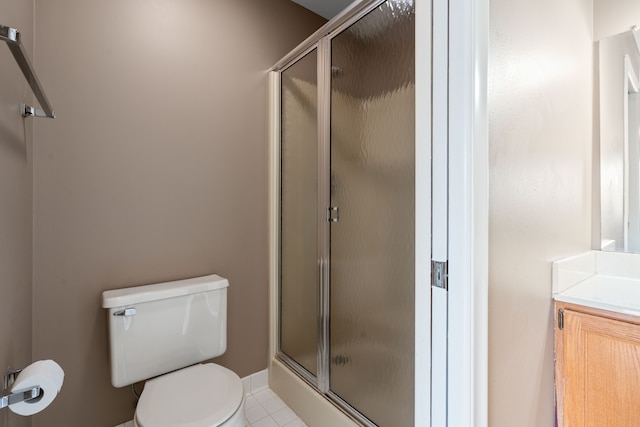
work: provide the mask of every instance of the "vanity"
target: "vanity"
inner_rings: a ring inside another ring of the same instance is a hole
[[[638,426],[640,422],[640,254],[616,252],[591,251],[553,263],[553,296],[555,305],[556,397],[558,427],[578,426]]]

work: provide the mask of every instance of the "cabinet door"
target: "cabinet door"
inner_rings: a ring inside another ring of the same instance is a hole
[[[625,427],[640,426],[640,326],[624,322],[572,311],[564,310],[564,329],[558,332],[558,369],[556,381],[558,385],[558,402],[562,407],[562,427]]]

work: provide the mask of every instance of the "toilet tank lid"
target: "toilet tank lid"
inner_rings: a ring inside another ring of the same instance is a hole
[[[125,288],[105,291],[102,294],[102,308],[110,308],[123,307],[142,302],[146,302],[215,290],[225,288],[229,285],[228,280],[215,274],[204,276],[167,282]]]

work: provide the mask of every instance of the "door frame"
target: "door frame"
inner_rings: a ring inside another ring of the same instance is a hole
[[[489,169],[488,144],[488,104],[487,100],[489,19],[489,0],[449,0],[449,56],[450,70],[449,115],[450,119],[449,150],[449,347],[448,363],[451,368],[448,373],[448,401],[456,403],[454,409],[450,403],[448,413],[448,425],[484,427],[488,424],[488,210],[488,173]]]

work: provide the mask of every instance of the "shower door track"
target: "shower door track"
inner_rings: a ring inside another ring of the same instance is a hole
[[[372,422],[342,398],[330,390],[324,392],[318,388],[317,379],[307,371],[298,363],[293,359],[280,351],[278,351],[277,356],[280,361],[317,392],[324,396],[325,398],[351,419],[366,427],[378,427],[375,423]]]

